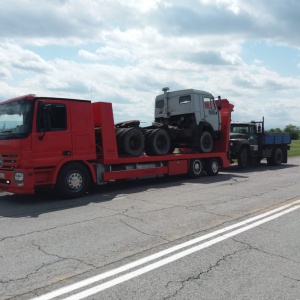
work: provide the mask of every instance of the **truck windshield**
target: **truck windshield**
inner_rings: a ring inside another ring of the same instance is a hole
[[[230,132],[237,133],[248,134],[249,132],[249,127],[247,125],[239,124],[231,124],[231,127]]]
[[[33,110],[33,106],[34,102],[26,100],[21,100],[17,101],[0,104],[0,140],[7,139],[17,139],[24,138],[28,136],[31,130]]]

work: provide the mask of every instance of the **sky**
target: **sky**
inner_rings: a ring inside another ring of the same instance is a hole
[[[232,115],[233,121],[260,121],[264,115],[266,128],[283,128],[289,124],[300,126],[300,40],[299,36],[300,0],[246,0],[187,0],[183,1],[145,0],[0,0],[0,101],[27,94],[35,94],[40,96],[63,97],[96,101],[112,102],[115,122],[136,119],[146,126],[154,120],[154,100],[157,95],[162,94],[162,88],[168,86],[171,91],[190,88],[203,90],[227,99],[235,106]]]

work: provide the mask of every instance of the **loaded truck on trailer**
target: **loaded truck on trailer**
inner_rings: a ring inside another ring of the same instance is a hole
[[[116,128],[118,149],[120,153],[138,156],[144,151],[148,155],[164,155],[173,152],[175,148],[179,148],[186,147],[195,149],[199,152],[207,153],[212,151],[214,142],[221,138],[221,128],[220,97],[216,103],[212,94],[204,91],[190,89],[168,92],[169,88],[163,88],[164,94],[157,96],[155,100],[155,118],[152,125],[144,128],[139,127],[140,121],[136,120],[123,122],[116,124]],[[131,139],[131,144],[125,141]]]
[[[221,139],[221,115],[219,111],[221,107],[220,97],[219,95],[217,104],[213,96],[208,92],[190,89],[172,92],[168,92],[169,88],[163,88],[164,94],[157,96],[155,100],[155,121],[154,125],[161,124],[165,127],[170,137],[171,153],[175,147],[182,147],[184,146],[197,148],[199,152],[203,152],[207,153],[212,151],[214,141]]]
[[[111,103],[48,97],[38,97],[34,95],[28,95],[8,100],[0,103],[0,190],[18,194],[32,194],[43,188],[54,188],[60,196],[71,198],[84,195],[90,188],[92,184],[101,184],[120,179],[168,175],[187,174],[191,177],[198,177],[205,173],[212,175],[218,174],[220,167],[229,167],[229,134],[232,106],[227,99],[214,100],[213,96],[206,92],[192,89],[170,92],[163,88],[164,93],[155,98],[155,122],[150,126],[141,128],[138,120],[127,121],[115,124]],[[175,146],[185,150],[173,153]]]
[[[241,169],[247,167],[249,164],[258,163],[264,158],[266,158],[268,165],[280,166],[283,163],[287,163],[287,151],[290,149],[291,137],[289,133],[271,133],[265,132],[264,125],[264,117],[262,121],[254,122],[256,121],[248,122],[232,122],[230,128],[230,159],[237,159],[238,165]]]

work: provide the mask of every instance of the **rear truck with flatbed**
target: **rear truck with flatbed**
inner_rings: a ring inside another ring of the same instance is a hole
[[[230,126],[230,156],[231,160],[237,160],[238,165],[240,168],[244,168],[251,164],[261,163],[260,162],[264,157],[267,161],[268,165],[275,166],[279,166],[283,163],[287,163],[287,158],[288,156],[287,151],[290,149],[291,137],[289,133],[273,133],[265,132],[264,125],[264,117],[262,121],[254,122],[256,121],[246,122],[232,122]]]
[[[166,175],[187,174],[195,179],[205,173],[209,175],[217,175],[220,167],[229,167],[229,134],[232,106],[227,99],[214,100],[211,94],[196,90],[184,90],[158,96],[155,103],[157,116],[151,126],[141,128],[139,120],[128,121],[114,124],[112,103],[49,97],[38,97],[34,95],[28,95],[8,100],[0,103],[0,190],[17,194],[32,194],[44,188],[53,188],[61,197],[72,198],[81,196],[88,192],[93,184],[101,185],[110,181],[131,178],[156,177]],[[167,101],[169,95],[179,106]],[[174,147],[179,147],[177,153],[173,153]],[[211,125],[214,119],[218,120],[215,125]],[[185,123],[175,127],[176,123]],[[162,99],[164,103],[156,103]],[[207,133],[203,139],[203,132]]]

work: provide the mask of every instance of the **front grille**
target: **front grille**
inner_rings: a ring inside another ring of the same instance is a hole
[[[16,167],[18,159],[18,155],[16,154],[2,154],[3,161],[3,165],[0,168],[0,169],[5,170],[14,170]]]

